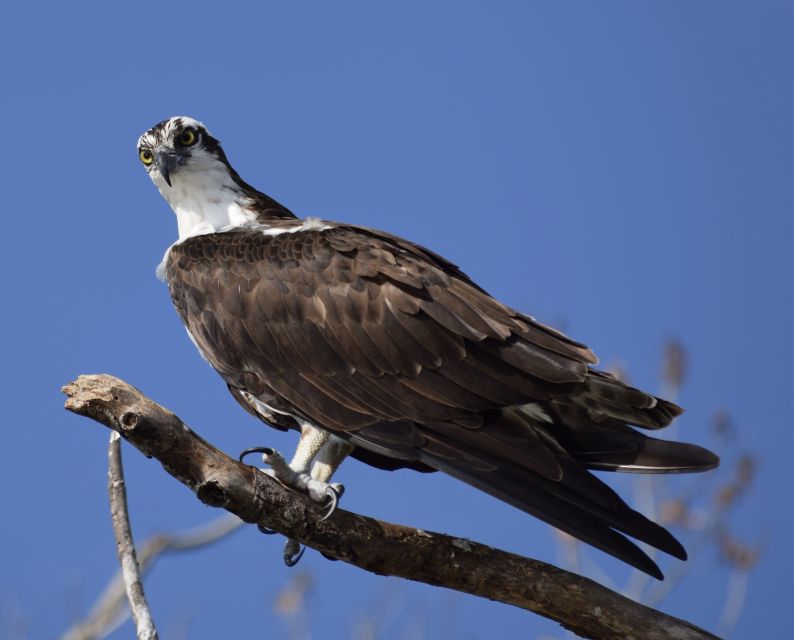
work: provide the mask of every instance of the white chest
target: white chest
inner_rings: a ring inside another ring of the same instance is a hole
[[[179,241],[198,235],[212,233],[224,228],[243,226],[255,222],[256,218],[255,214],[247,209],[239,191],[223,167],[219,169],[199,172],[183,171],[174,179],[171,187],[159,180],[156,181],[160,192],[170,205],[177,218]]]

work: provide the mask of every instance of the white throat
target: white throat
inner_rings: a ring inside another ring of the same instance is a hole
[[[203,153],[193,154],[189,165],[181,167],[171,176],[172,186],[168,185],[158,173],[150,173],[151,178],[176,215],[178,228],[178,239],[166,250],[162,260],[156,270],[157,278],[165,282],[165,266],[171,247],[182,242],[188,238],[243,226],[256,225],[256,214],[248,208],[250,201],[240,190],[239,186],[233,181],[225,165],[215,158]]]
[[[325,230],[329,227],[317,218],[308,218],[291,226],[271,226],[258,222],[256,213],[250,208],[253,203],[233,180],[226,166],[215,157],[197,148],[192,154],[188,163],[177,168],[171,175],[172,186],[166,183],[158,171],[149,172],[151,178],[176,215],[179,237],[166,251],[156,271],[157,277],[165,281],[165,266],[171,248],[191,237],[234,230],[244,227],[255,229],[266,235],[277,235],[283,233],[293,233],[305,230]]]
[[[153,178],[161,194],[168,202],[177,217],[179,243],[190,237],[216,232],[223,229],[248,225],[256,221],[256,214],[247,208],[248,200],[241,192],[222,163],[214,159],[210,162],[193,163],[199,167],[182,167],[172,177],[172,186],[168,186],[162,178],[158,176]]]

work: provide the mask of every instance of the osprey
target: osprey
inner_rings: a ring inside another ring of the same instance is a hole
[[[491,297],[455,265],[422,246],[379,230],[316,219],[300,219],[279,203],[246,183],[231,166],[219,143],[200,122],[188,117],[175,117],[151,127],[138,141],[139,158],[176,215],[179,238],[168,250],[158,271],[167,281],[171,298],[192,340],[246,410],[272,427],[301,431],[297,450],[289,465],[275,450],[260,449],[272,475],[290,487],[307,492],[314,501],[335,505],[343,486],[329,482],[335,470],[348,454],[378,468],[441,471],[537,517],[661,580],[661,570],[627,535],[683,560],[687,555],[682,545],[664,528],[635,511],[589,470],[664,473],[703,471],[717,466],[718,457],[699,446],[650,438],[633,428],[660,429],[683,411],[673,403],[631,387],[595,368],[596,358],[587,347]]]

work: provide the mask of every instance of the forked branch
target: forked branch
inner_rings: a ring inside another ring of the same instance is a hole
[[[331,557],[381,575],[392,575],[460,591],[520,607],[554,620],[584,638],[616,640],[715,640],[716,636],[686,622],[634,602],[586,578],[565,571],[548,564],[463,539],[389,523],[338,509],[330,519],[320,522],[318,506],[288,490],[253,467],[235,461],[197,435],[178,418],[128,384],[109,375],[84,375],[65,387],[67,409],[100,422],[117,432],[148,457],[155,457],[171,475],[192,489],[203,503],[231,511],[242,520],[275,530]]]

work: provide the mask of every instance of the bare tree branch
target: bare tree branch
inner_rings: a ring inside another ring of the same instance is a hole
[[[618,640],[713,640],[717,637],[690,624],[634,602],[590,580],[536,560],[523,557],[463,539],[380,521],[338,509],[330,519],[319,522],[319,507],[287,489],[253,467],[234,461],[190,430],[180,419],[123,381],[108,375],[82,376],[62,389],[67,395],[66,409],[87,416],[115,430],[148,457],[156,457],[170,474],[192,489],[203,503],[228,510],[245,521],[273,529],[329,556],[381,575],[392,575],[456,590],[523,608],[555,620],[584,638]]]
[[[149,538],[141,545],[138,557],[141,576],[145,576],[159,557],[170,552],[178,552],[187,551],[210,545],[226,537],[241,527],[245,523],[232,514],[228,513],[203,525],[178,533],[159,533]],[[105,637],[121,625],[130,615],[123,576],[120,569],[110,580],[101,594],[94,603],[85,619],[76,623],[61,636],[61,640],[92,640]]]
[[[115,431],[111,434],[108,455],[109,462],[108,483],[112,521],[118,555],[127,596],[139,640],[158,640],[158,636],[144,592],[129,519],[120,445],[120,434]]]

